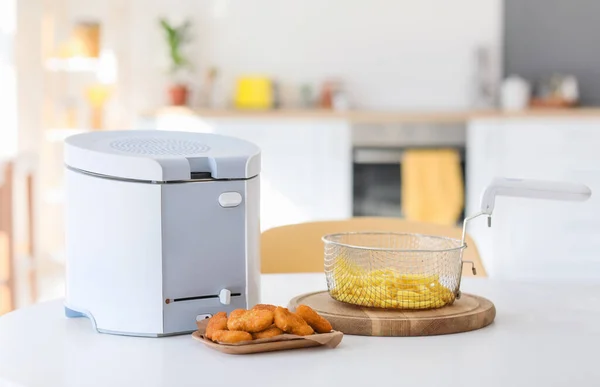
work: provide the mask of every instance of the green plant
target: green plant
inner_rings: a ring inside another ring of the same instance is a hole
[[[191,69],[192,67],[191,63],[185,56],[183,52],[183,47],[185,43],[189,43],[191,41],[190,30],[191,24],[188,19],[179,26],[174,26],[165,19],[161,17],[160,24],[163,30],[168,45],[170,62],[171,60],[170,72],[175,73],[186,68]]]

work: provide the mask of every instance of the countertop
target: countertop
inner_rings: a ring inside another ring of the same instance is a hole
[[[148,387],[195,386],[333,386],[398,385],[475,387],[534,386],[597,386],[600,375],[596,355],[600,340],[600,302],[600,284],[582,283],[520,283],[478,278],[463,278],[462,290],[488,298],[496,305],[497,313],[494,323],[483,329],[459,334],[423,337],[373,337],[345,335],[341,344],[336,349],[316,348],[249,355],[228,355],[212,350],[186,335],[156,339],[97,334],[87,319],[66,319],[62,313],[62,301],[54,301],[19,310],[0,317],[0,386],[29,387],[95,387],[144,386]],[[323,274],[262,275],[262,302],[283,305],[298,294],[327,288]]]
[[[209,119],[263,119],[334,120],[348,121],[354,124],[423,123],[438,123],[455,124],[464,123],[477,119],[543,118],[549,117],[564,118],[600,118],[600,107],[562,109],[546,108],[538,108],[521,111],[482,110],[416,111],[391,111],[357,110],[339,111],[320,109],[284,109],[262,110],[206,109],[193,109],[185,107],[166,107],[143,113],[142,117],[157,117],[169,115],[187,115],[201,117]]]

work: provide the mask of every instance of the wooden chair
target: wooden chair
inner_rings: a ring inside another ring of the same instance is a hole
[[[24,161],[20,158],[0,162],[0,316],[17,308],[16,283],[16,277],[26,277],[28,283],[29,293],[32,302],[37,301],[37,276],[35,263],[34,228],[34,179],[33,172],[27,168],[23,168]],[[15,192],[22,192],[25,196],[27,231],[27,244],[17,248],[14,215],[16,205]],[[22,268],[27,270],[26,275],[19,275],[16,268],[17,255],[22,259]],[[20,184],[25,186],[19,188]]]
[[[397,218],[369,217],[359,217],[346,220],[336,221],[321,221],[281,226],[266,230],[261,234],[261,273],[284,273],[323,272],[323,263],[324,245],[321,239],[322,235],[339,232],[364,231],[385,231],[405,233],[415,233],[449,237],[460,239],[462,235],[462,228],[439,225],[435,224],[411,222]],[[471,237],[467,235],[467,247],[464,251],[463,260],[474,262],[477,272],[477,276],[488,276],[481,261],[477,247]],[[463,271],[463,276],[472,276],[471,265],[464,264]]]
[[[14,265],[14,234],[13,219],[12,215],[13,209],[13,164],[10,162],[0,164],[0,315],[9,312],[15,308],[15,293],[14,274],[15,270]]]

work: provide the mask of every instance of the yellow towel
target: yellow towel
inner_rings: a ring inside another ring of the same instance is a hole
[[[445,225],[455,225],[458,220],[464,205],[464,191],[463,180],[460,165],[460,156],[456,150],[450,149],[437,149],[433,150],[415,149],[405,151],[401,166],[401,179],[402,211],[407,220],[440,224]]]

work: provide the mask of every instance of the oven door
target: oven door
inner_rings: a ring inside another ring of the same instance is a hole
[[[399,147],[355,147],[353,151],[353,216],[403,217],[401,190],[402,185],[401,166],[404,153],[407,148]],[[458,147],[461,158],[461,168],[464,183],[466,162],[465,164],[464,148]],[[461,223],[464,218],[464,210],[457,222]]]

